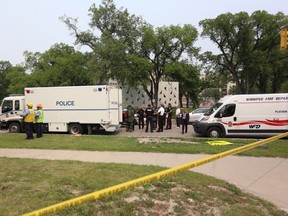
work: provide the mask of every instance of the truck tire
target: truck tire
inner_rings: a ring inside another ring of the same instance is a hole
[[[222,134],[220,129],[216,127],[213,127],[209,128],[207,132],[207,136],[213,138],[218,138],[222,137]]]
[[[74,134],[73,135],[77,134],[81,134],[83,131],[83,129],[81,125],[79,124],[70,124],[68,129],[70,134]]]
[[[14,122],[10,124],[9,127],[9,132],[12,133],[17,133],[21,132],[21,124],[17,122]]]

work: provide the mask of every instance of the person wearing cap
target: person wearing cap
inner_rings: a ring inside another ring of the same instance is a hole
[[[31,140],[29,139],[34,139],[33,132],[33,124],[35,120],[35,113],[33,109],[33,105],[30,101],[27,105],[27,109],[25,110],[21,116],[24,118],[25,127],[25,131],[27,136],[26,139]]]
[[[43,127],[44,115],[42,107],[43,109],[43,107],[41,103],[37,104],[37,111],[35,117],[36,133],[37,133],[36,137],[39,138],[41,138],[43,135]]]

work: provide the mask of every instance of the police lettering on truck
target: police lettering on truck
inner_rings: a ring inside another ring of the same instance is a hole
[[[75,106],[75,102],[73,101],[56,101],[56,106]]]

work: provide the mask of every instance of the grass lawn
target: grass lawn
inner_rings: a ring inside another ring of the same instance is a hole
[[[151,183],[147,183],[143,185],[94,201],[61,211],[57,215],[81,216],[106,215],[113,216],[123,215],[127,216],[132,215],[210,215],[236,216],[249,215],[265,216],[270,215],[277,216],[286,216],[288,214],[278,209],[272,204],[256,197],[250,194],[244,193],[239,189],[233,185],[218,179],[189,171],[185,171],[176,175]],[[1,215],[10,216],[18,215],[26,213],[73,198],[133,179],[157,172],[164,168],[153,166],[140,166],[136,165],[89,163],[70,161],[56,161],[25,159],[0,158],[0,209]]]
[[[83,135],[78,138],[74,136],[66,134],[45,134],[43,138],[31,140],[25,140],[25,134],[0,133],[0,148],[22,148],[45,149],[83,150],[92,151],[112,151],[135,152],[149,152],[172,153],[177,153],[196,154],[200,153],[213,154],[219,153],[224,151],[255,142],[258,139],[235,139],[227,138],[219,139],[231,142],[231,145],[217,146],[210,145],[206,142],[213,140],[210,138],[163,138],[155,140],[149,140],[152,142],[143,143],[143,138],[118,136],[92,135],[93,136]],[[275,157],[288,158],[288,139],[281,139],[239,154],[240,155],[262,157]]]
[[[148,183],[135,188],[59,212],[54,215],[105,215],[115,216],[122,215],[220,215],[226,216],[259,215],[287,216],[288,214],[278,209],[273,204],[243,192],[235,186],[219,179],[188,171],[151,183]],[[121,164],[114,164],[88,163],[73,161],[56,161],[24,159],[0,158],[0,215],[19,215],[45,207],[117,184],[163,170],[164,168],[153,166],[145,166]],[[201,153],[214,154],[255,142],[257,139],[221,139],[232,143],[231,145],[219,146],[212,146],[206,143],[212,139],[208,138],[160,138],[143,144],[143,138],[99,135],[77,137],[65,134],[45,134],[42,139],[25,140],[26,134],[0,133],[0,148],[60,149],[98,151],[152,152],[197,154]],[[251,156],[279,157],[288,158],[288,144],[287,139],[280,139],[240,154]]]

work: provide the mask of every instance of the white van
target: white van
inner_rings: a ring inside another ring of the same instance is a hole
[[[241,135],[257,135],[270,136],[288,131],[288,93],[281,93],[277,94],[262,94],[240,95],[228,95],[220,99],[217,103],[213,105],[207,113],[206,112],[200,121],[196,121],[193,126],[196,133],[206,136],[216,138],[230,135],[234,136]]]

